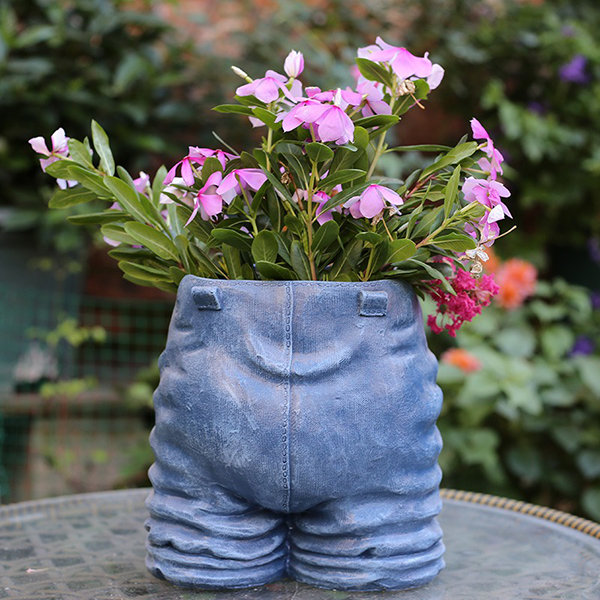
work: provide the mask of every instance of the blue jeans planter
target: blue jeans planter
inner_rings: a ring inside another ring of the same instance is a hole
[[[149,498],[147,565],[152,573],[178,584],[208,589],[253,587],[287,576],[319,587],[352,590],[402,589],[426,584],[443,568],[441,531],[435,518],[440,509],[438,456],[442,441],[435,425],[443,397],[435,382],[437,363],[426,344],[419,304],[410,286],[391,280],[351,283],[292,281],[267,282],[216,280],[187,276],[181,281],[165,351],[160,357],[161,381],[155,394],[156,424],[150,437],[156,460],[149,473],[154,489]]]

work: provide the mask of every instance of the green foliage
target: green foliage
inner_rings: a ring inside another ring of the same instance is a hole
[[[574,344],[580,336],[600,338],[600,311],[592,310],[587,292],[558,280],[552,283],[540,282],[535,295],[522,307],[509,311],[493,305],[457,333],[456,343],[478,359],[482,365],[480,370],[467,374],[444,362],[440,364],[438,382],[444,392],[444,406],[440,423],[444,444],[441,462],[446,486],[484,491],[522,498],[600,519],[600,347],[589,355],[577,354]],[[431,339],[433,346],[441,341]]]

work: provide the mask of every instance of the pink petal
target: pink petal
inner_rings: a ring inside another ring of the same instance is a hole
[[[497,205],[489,212],[488,216],[488,220],[487,218],[488,223],[492,223],[502,219],[504,218],[504,212],[501,205]]]
[[[236,95],[241,96],[255,95],[255,90],[258,85],[259,79],[241,86],[236,89]]]
[[[338,144],[342,144],[351,140],[354,132],[354,125],[352,121],[342,109],[336,106],[332,106],[324,112],[318,121],[318,134],[320,141],[325,142],[330,141],[334,141]]]
[[[472,118],[470,122],[473,134],[474,139],[481,139],[490,140],[490,137],[488,133],[478,120],[476,118]]]
[[[400,195],[386,187],[382,186],[378,186],[378,190],[382,197],[388,202],[395,205],[399,205],[403,204],[403,200]]]
[[[361,93],[352,91],[353,90],[347,89],[341,92],[342,97],[349,105],[354,106],[358,106],[362,103],[363,97]]]
[[[272,70],[267,70],[265,74],[265,78],[270,78],[281,83],[285,83],[287,80],[287,78],[281,74],[276,72]]]
[[[229,192],[233,189],[234,190],[238,187],[238,183],[236,178],[236,174],[237,170],[234,170],[225,176],[216,191],[216,193],[222,196]]]
[[[395,57],[392,63],[392,68],[400,79],[405,79],[414,75],[415,76],[425,78],[431,75],[433,66],[431,62],[427,57],[427,53],[422,57],[418,57],[409,52],[406,48],[399,48]]]
[[[427,83],[431,91],[432,90],[436,89],[440,84],[444,76],[445,72],[443,68],[438,64],[433,64],[431,74],[427,78]]]
[[[371,218],[381,212],[385,206],[383,199],[377,188],[380,186],[371,185],[362,193],[360,204],[360,211],[364,217]]]
[[[208,216],[214,216],[222,212],[223,201],[222,197],[216,194],[199,194],[198,198]]]
[[[188,159],[184,159],[182,162],[181,171],[181,175],[186,185],[190,186],[194,185],[195,180],[193,171],[191,165],[191,161]]]
[[[28,142],[34,151],[45,156],[49,156],[50,152],[47,147],[44,138],[40,136],[29,139]]]
[[[278,100],[280,87],[274,79],[270,78],[265,78],[261,80],[257,80],[258,84],[255,89],[255,97],[263,102],[268,103]]]
[[[252,190],[256,191],[263,185],[267,178],[263,171],[259,169],[241,169],[237,171],[239,176]]]
[[[66,137],[64,129],[61,127],[54,132],[51,137],[52,145],[52,151],[56,153],[63,154],[68,153],[68,138]]]
[[[183,161],[180,161],[174,165],[168,172],[163,181],[163,184],[168,184],[172,183],[172,182],[175,177],[177,168],[181,163]]]

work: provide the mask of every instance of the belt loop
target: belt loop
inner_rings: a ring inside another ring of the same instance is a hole
[[[192,297],[198,309],[211,310],[221,310],[220,293],[217,288],[208,288],[196,286],[191,289]]]
[[[362,316],[385,316],[387,312],[388,298],[387,292],[383,291],[367,291],[361,290],[359,293],[359,314]]]

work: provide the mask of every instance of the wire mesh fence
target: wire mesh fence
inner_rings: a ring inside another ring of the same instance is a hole
[[[0,286],[0,501],[4,503],[70,493],[85,492],[146,483],[145,472],[152,458],[146,438],[153,421],[151,395],[158,378],[156,360],[164,345],[172,304],[170,300],[136,300],[105,298],[82,294],[62,286],[23,286]]]

